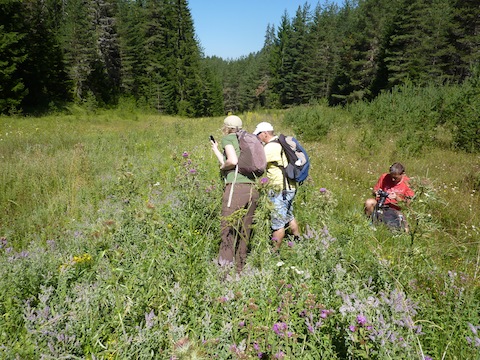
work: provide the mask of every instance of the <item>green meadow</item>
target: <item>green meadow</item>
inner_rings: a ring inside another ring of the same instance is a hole
[[[76,109],[68,115],[37,117],[0,117],[0,163],[1,173],[0,214],[0,359],[480,359],[480,154],[453,150],[446,146],[415,147],[407,140],[420,135],[416,130],[408,134],[386,127],[379,131],[362,121],[366,109],[346,110],[319,105],[314,109],[272,110],[239,114],[250,132],[259,121],[270,121],[278,132],[297,135],[309,153],[312,165],[309,179],[299,189],[294,208],[303,233],[300,242],[285,241],[278,255],[272,254],[266,185],[257,184],[262,195],[245,270],[239,277],[232,268],[220,268],[215,261],[218,253],[222,181],[207,136],[219,138],[223,117],[190,119],[143,113],[126,109],[92,112]],[[406,214],[411,233],[393,233],[382,227],[372,228],[363,214],[363,203],[378,178],[395,160],[404,163],[416,195]],[[437,142],[450,141],[452,134],[442,126],[434,128]]]

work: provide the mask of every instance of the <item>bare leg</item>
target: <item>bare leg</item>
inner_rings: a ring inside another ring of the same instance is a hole
[[[371,216],[377,203],[376,199],[370,198],[365,201],[364,210],[364,211],[367,216]]]
[[[273,231],[272,235],[272,239],[276,239],[275,245],[274,247],[274,251],[278,251],[282,243],[283,239],[285,235],[285,228],[283,228]]]

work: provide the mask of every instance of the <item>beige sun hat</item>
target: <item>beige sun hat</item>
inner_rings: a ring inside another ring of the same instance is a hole
[[[224,120],[224,124],[226,127],[233,128],[242,128],[242,121],[238,116],[234,115],[228,115]]]

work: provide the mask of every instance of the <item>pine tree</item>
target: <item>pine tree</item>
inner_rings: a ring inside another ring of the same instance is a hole
[[[333,4],[326,4],[323,9],[319,4],[315,9],[310,27],[307,44],[309,44],[307,52],[307,59],[309,70],[310,79],[309,84],[309,91],[313,99],[327,98],[330,94],[332,85],[338,66],[340,58],[340,51],[341,37],[338,31],[338,26],[337,22],[339,9],[337,5]]]

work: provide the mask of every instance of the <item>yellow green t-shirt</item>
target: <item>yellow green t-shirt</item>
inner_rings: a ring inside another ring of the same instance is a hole
[[[275,136],[269,143],[265,144],[264,148],[266,156],[267,164],[267,176],[269,179],[269,183],[274,187],[278,189],[283,189],[284,185],[284,178],[282,168],[288,164],[288,161],[283,151],[282,150],[282,146],[276,140],[279,138]],[[295,189],[296,185],[295,181],[289,180],[288,183],[291,186],[287,186],[288,189]]]

